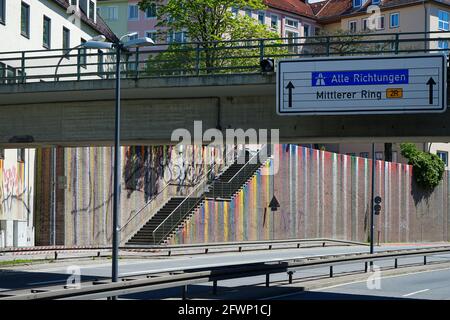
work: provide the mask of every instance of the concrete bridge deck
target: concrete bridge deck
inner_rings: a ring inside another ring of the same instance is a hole
[[[203,131],[212,128],[221,128],[223,132],[226,128],[280,129],[280,143],[353,142],[372,141],[387,142],[422,141],[450,142],[450,111],[440,114],[316,116],[279,116],[276,112],[276,74],[254,74],[183,77],[142,78],[137,80],[123,79],[122,84],[122,144],[169,144],[172,132],[178,128],[185,128],[193,132],[194,120],[203,120]],[[99,146],[112,145],[114,136],[114,80],[85,80],[79,81],[44,82],[0,85],[0,147],[23,147],[60,145],[65,146]]]

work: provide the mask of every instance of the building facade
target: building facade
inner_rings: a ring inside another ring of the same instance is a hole
[[[2,59],[7,56],[6,52],[16,52],[26,50],[35,50],[34,57],[50,55],[49,49],[68,50],[98,35],[103,34],[111,41],[116,39],[114,34],[109,28],[96,14],[96,0],[0,0],[0,51],[2,55],[0,59],[0,84],[15,82],[20,74],[33,75],[33,68],[22,69],[19,61]],[[19,246],[27,246],[34,245],[34,229],[35,161],[35,149],[0,149],[0,247]],[[62,66],[76,63],[76,58],[71,57],[62,61]],[[70,72],[74,67],[63,67],[61,72]],[[90,57],[85,62],[98,61],[96,57]],[[48,73],[53,74],[56,68],[48,68]],[[45,81],[45,79],[36,79],[31,81]],[[51,50],[55,56],[60,53]],[[88,66],[85,71],[90,71]],[[32,66],[31,62],[26,66]],[[42,74],[42,70],[37,71]]]
[[[140,10],[138,7],[139,0],[98,0],[99,13],[117,35],[122,35],[128,33],[138,32],[136,37],[142,37],[146,36],[156,40],[159,34],[163,33],[163,40],[159,41],[168,43],[175,42],[184,42],[188,41],[188,35],[182,31],[167,34],[161,27],[157,26],[158,21],[157,16],[157,7],[153,6],[145,11]],[[301,0],[285,1],[266,0],[267,10],[242,10],[232,9],[234,14],[248,15],[263,24],[267,25],[269,29],[276,32],[284,37],[293,38],[292,42],[298,40],[294,38],[313,35],[316,28],[319,28],[312,9],[309,4]]]

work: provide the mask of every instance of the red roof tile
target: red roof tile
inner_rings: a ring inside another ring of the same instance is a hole
[[[294,13],[300,15],[309,17],[314,18],[315,16],[310,4],[306,3],[305,4],[305,0],[265,0],[266,5],[272,8]]]
[[[319,20],[322,19],[328,19],[337,18],[341,16],[346,15],[354,14],[360,12],[366,12],[366,8],[372,3],[372,0],[367,0],[363,7],[357,8],[353,8],[353,0],[327,0],[321,5],[321,9],[315,12],[316,16]],[[422,4],[424,0],[381,0],[381,3],[377,5],[382,9],[399,6],[411,4]],[[434,2],[439,2],[445,5],[450,5],[450,0],[431,0]]]

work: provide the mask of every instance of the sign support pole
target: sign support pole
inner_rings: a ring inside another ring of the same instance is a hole
[[[371,190],[371,209],[370,228],[370,254],[374,254],[374,204],[375,184],[375,143],[372,143],[372,170],[371,177],[372,175]],[[372,270],[373,264],[372,260],[370,264]]]

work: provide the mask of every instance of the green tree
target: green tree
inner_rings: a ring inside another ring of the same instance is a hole
[[[412,143],[404,143],[400,145],[401,149],[401,153],[404,157],[408,159],[408,163],[413,166],[413,170],[414,176],[418,185],[427,190],[431,190],[435,188],[440,182],[442,180],[445,169],[445,164],[437,155],[422,151],[418,150],[416,146]]]
[[[266,25],[261,24],[249,17],[240,15],[234,15],[230,8],[260,10],[266,8],[262,0],[168,0],[166,4],[156,0],[143,0],[139,3],[140,9],[145,10],[151,6],[157,6],[158,27],[168,33],[184,31],[188,34],[189,43],[172,43],[167,50],[149,59],[147,71],[151,74],[156,73],[176,74],[182,72],[194,72],[198,70],[202,70],[208,73],[229,72],[248,69],[258,65],[261,51],[259,38],[278,38],[278,34],[269,30]],[[281,40],[265,41],[264,56],[273,56],[280,55],[287,50],[279,46]],[[164,35],[161,41],[165,42]],[[246,39],[241,41],[234,40]]]

